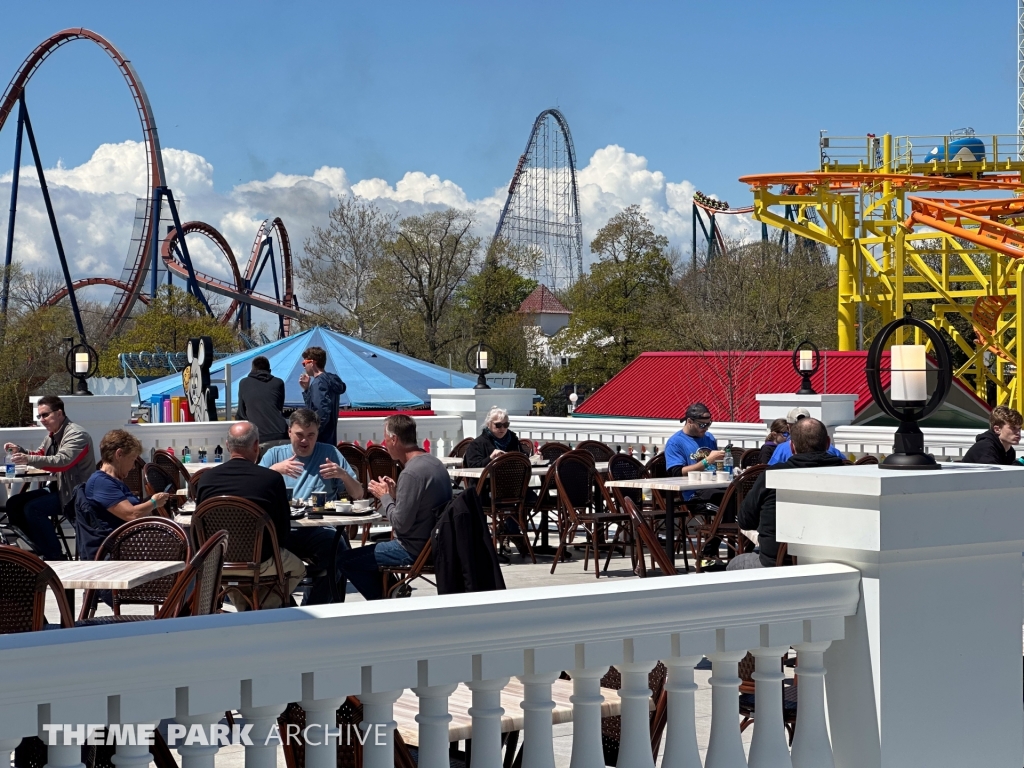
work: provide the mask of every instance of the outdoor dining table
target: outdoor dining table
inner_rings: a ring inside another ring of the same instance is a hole
[[[472,703],[472,693],[463,682],[449,697],[449,712],[451,719],[448,725],[450,743],[472,738],[472,718],[469,713]],[[523,684],[516,678],[512,678],[502,691],[500,705],[505,712],[501,719],[501,733],[507,733],[524,730],[524,712],[521,706],[524,696]],[[394,717],[403,740],[408,744],[419,744],[419,732],[416,717],[419,713],[419,699],[412,690],[407,689],[394,705]],[[555,705],[552,711],[552,724],[558,724],[573,721],[572,701],[573,684],[571,680],[558,679],[552,684],[551,698]],[[600,688],[604,698],[601,707],[601,717],[616,716],[620,714],[619,690]]]
[[[458,466],[458,467],[448,467],[449,475],[454,478],[462,478],[479,479],[482,475],[485,468],[470,468]],[[546,475],[551,465],[547,463],[543,464],[532,466],[532,477],[542,477]],[[608,472],[608,462],[597,462],[594,469],[601,474]]]
[[[70,609],[73,613],[75,609],[75,589],[111,589],[122,590],[131,589],[161,577],[177,573],[186,567],[185,561],[48,561],[47,565],[55,572],[63,585]]]
[[[10,486],[14,484],[24,483],[39,482],[45,483],[57,480],[58,476],[57,474],[31,468],[26,471],[21,472],[13,477],[7,477],[6,474],[0,474],[0,479],[6,485]]]
[[[685,476],[681,477],[657,478],[647,478],[606,481],[605,486],[611,488],[617,487],[633,489],[666,491],[665,501],[666,505],[665,526],[666,539],[665,546],[667,556],[674,564],[675,560],[674,544],[675,540],[675,492],[721,489],[727,488],[732,483],[732,478],[727,479],[695,482]]]
[[[326,511],[321,518],[311,518],[307,515],[298,519],[292,519],[290,523],[292,528],[335,526],[339,527],[353,525],[360,526],[384,520],[383,516],[378,512],[362,515],[353,515],[333,514]],[[192,515],[196,506],[194,502],[189,502],[182,506],[182,511],[174,515],[175,522],[184,527],[190,527]]]

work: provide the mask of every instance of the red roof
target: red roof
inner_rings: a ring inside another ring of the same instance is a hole
[[[792,352],[692,352],[644,352],[576,408],[576,413],[582,414],[643,418],[681,419],[690,404],[696,401],[706,403],[715,420],[737,422],[760,422],[757,394],[795,393],[800,388],[800,379],[792,367]],[[818,394],[858,394],[854,413],[860,413],[873,403],[865,376],[866,351],[823,352],[819,370],[812,378],[812,386]],[[889,382],[889,371],[882,371],[882,382],[887,389]],[[888,353],[883,353],[883,367],[887,367]]]
[[[517,312],[528,314],[572,314],[547,287],[541,283],[522,303]]]

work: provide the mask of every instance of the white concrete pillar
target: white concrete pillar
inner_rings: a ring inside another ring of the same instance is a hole
[[[224,717],[224,710],[215,712],[192,715],[188,715],[180,713],[175,718],[177,722],[188,729],[188,733],[177,745],[177,749],[181,758],[181,768],[215,768],[215,758],[220,746],[216,742],[212,743],[208,741],[212,726],[219,723]],[[198,734],[200,730],[204,735],[201,739]]]
[[[750,768],[793,768],[783,718],[783,697],[782,684],[785,677],[781,668],[781,657],[788,652],[788,646],[751,649],[755,660],[755,691],[756,713],[748,760]]]
[[[797,644],[797,668],[799,676],[799,710],[792,750],[792,768],[834,768],[835,764],[829,738],[825,714],[823,654],[831,643],[826,642]]]
[[[665,748],[662,759],[662,768],[702,768],[696,734],[694,695],[698,687],[694,681],[694,667],[703,659],[702,655],[680,657],[676,656],[666,657],[663,661],[668,669],[666,684],[667,700],[667,722],[665,732]]]
[[[394,768],[394,730],[398,726],[393,716],[393,706],[402,693],[402,689],[372,693],[363,693],[360,697],[363,707],[363,728],[369,732],[363,747],[363,760],[364,768]]]
[[[137,745],[125,744],[118,744],[115,748],[115,753],[110,761],[118,768],[147,768],[152,761],[152,757],[149,746],[144,744]]]
[[[502,768],[501,719],[504,714],[504,710],[500,703],[501,692],[509,681],[508,677],[489,679],[475,679],[466,683],[472,692],[472,705],[469,710],[472,721],[473,746],[472,751],[472,768]]]
[[[277,719],[287,706],[286,704],[258,707],[242,705],[241,712],[247,724],[253,725],[248,735],[252,743],[245,745],[245,768],[276,768],[278,743],[277,739],[270,739],[268,744],[268,737],[277,721]],[[282,742],[287,734],[281,734]],[[322,732],[319,738],[324,738]],[[333,724],[334,720],[328,721]]]
[[[603,768],[604,764],[601,730],[601,708],[604,698],[600,691],[600,680],[608,670],[607,666],[579,668],[572,670],[573,692],[571,699],[573,707],[573,732],[570,768]]]
[[[559,676],[559,672],[552,671],[518,676],[524,687],[524,697],[521,706],[524,711],[523,754],[523,768],[555,768],[553,741],[552,713],[555,704],[551,697],[551,685]]]
[[[459,685],[453,684],[417,687],[413,689],[419,699],[419,711],[415,718],[419,726],[418,757],[418,768],[448,768],[450,764],[448,754],[449,750],[448,729],[452,718],[449,712],[449,697]]]
[[[709,681],[712,687],[712,720],[705,768],[746,768],[747,764],[739,729],[738,706],[738,693],[741,680],[738,676],[738,662],[746,655],[746,651],[721,651],[709,655],[712,665],[712,676]]]
[[[621,675],[620,700],[621,726],[617,768],[654,768],[650,734],[650,714],[651,692],[649,684],[649,674],[654,664],[648,662],[620,663],[617,667]]]

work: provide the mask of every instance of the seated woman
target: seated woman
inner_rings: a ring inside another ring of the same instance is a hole
[[[520,443],[515,433],[509,429],[509,416],[507,410],[495,406],[491,408],[486,417],[482,432],[468,447],[464,456],[464,466],[468,468],[483,468],[492,460],[503,453],[520,451]]]
[[[76,540],[79,559],[93,560],[103,541],[117,528],[126,522],[152,514],[167,504],[170,494],[162,492],[154,494],[148,502],[140,503],[123,481],[142,452],[142,446],[138,439],[125,430],[115,429],[105,434],[100,444],[101,466],[76,493]]]
[[[767,464],[771,458],[777,446],[789,440],[789,423],[786,418],[774,419],[770,426],[770,431],[765,443],[762,445],[760,454],[758,464]]]

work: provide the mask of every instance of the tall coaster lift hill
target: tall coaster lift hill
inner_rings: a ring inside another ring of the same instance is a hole
[[[753,189],[755,218],[784,231],[835,248],[838,268],[838,349],[865,349],[875,331],[902,313],[906,301],[927,301],[935,315],[927,321],[948,334],[967,359],[954,370],[956,377],[984,400],[994,384],[996,404],[1009,405],[1024,412],[1024,389],[1019,380],[1018,357],[1024,349],[1024,209],[1024,147],[1019,136],[979,136],[969,128],[946,136],[911,136],[820,137],[820,163],[818,172],[752,175],[740,178]],[[797,211],[792,220],[782,213],[789,206]]]

